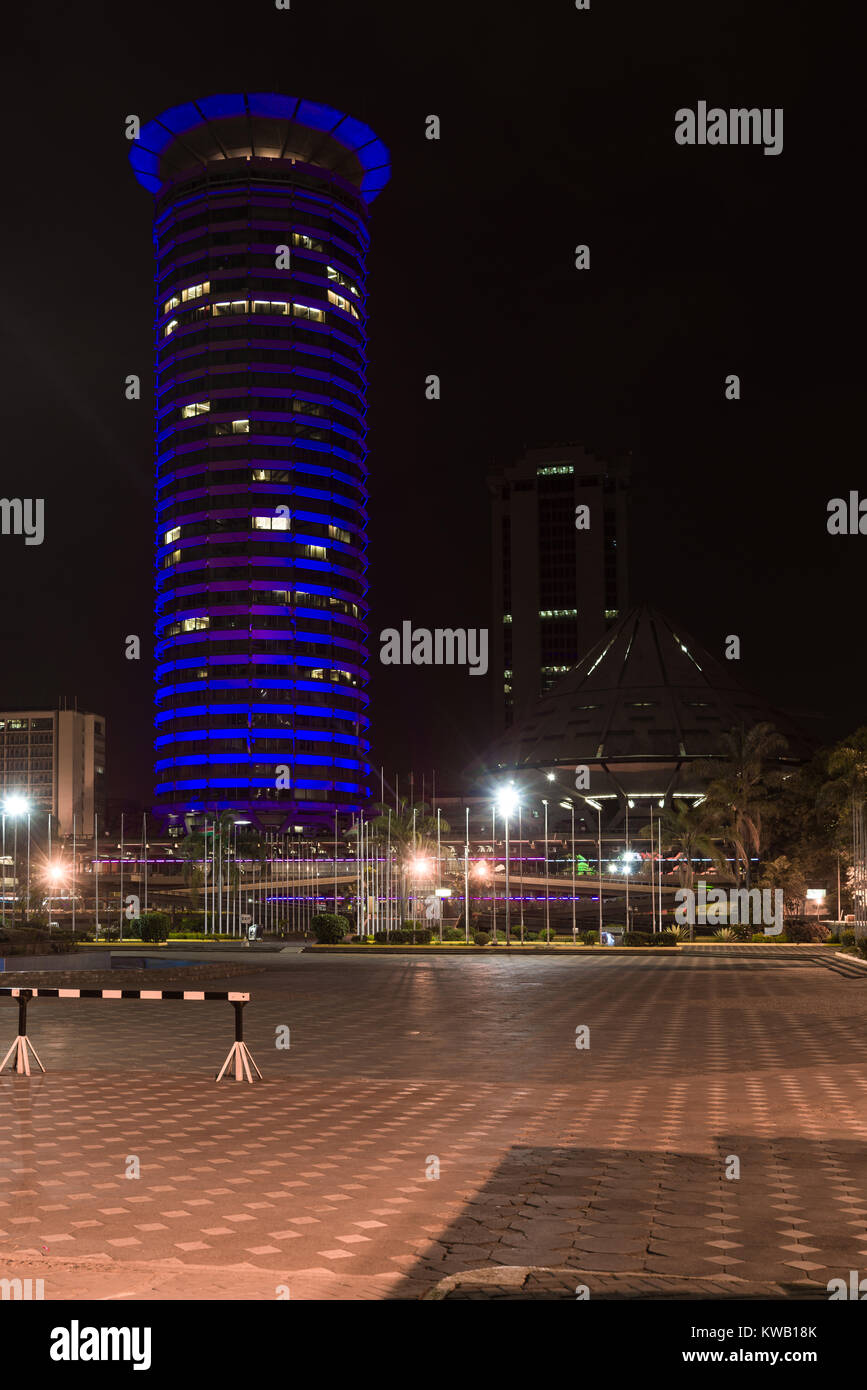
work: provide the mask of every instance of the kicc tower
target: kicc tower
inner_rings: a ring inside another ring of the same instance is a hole
[[[219,95],[172,108],[143,126],[129,156],[139,182],[154,195],[155,313],[156,592],[155,807],[171,824],[191,812],[231,812],[271,829],[333,824],[334,814],[355,812],[368,799],[367,635],[366,262],[369,206],[389,179],[388,151],[365,124],[329,107],[276,93]]]

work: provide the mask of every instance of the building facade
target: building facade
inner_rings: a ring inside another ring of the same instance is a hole
[[[102,715],[69,709],[49,710],[10,710],[0,714],[0,807],[22,800],[34,817],[52,815],[52,832],[59,837],[72,836],[74,826],[80,835],[93,834],[94,816],[105,817],[105,721]]]
[[[494,728],[503,730],[524,717],[540,699],[616,621],[627,606],[627,508],[628,464],[623,461],[603,462],[579,446],[529,450],[520,460],[488,477],[492,500],[493,619],[491,661],[494,674]]]
[[[387,150],[366,125],[327,106],[271,93],[214,96],[170,110],[144,126],[129,156],[140,182],[154,194],[156,409],[156,587],[155,808],[171,825],[192,811],[233,812],[264,827],[333,823],[334,814],[357,811],[368,798],[367,458],[366,421],[368,211],[389,175]]]

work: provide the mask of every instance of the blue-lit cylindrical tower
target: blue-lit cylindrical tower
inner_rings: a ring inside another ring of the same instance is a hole
[[[156,413],[156,810],[170,822],[193,812],[234,812],[266,828],[333,824],[334,814],[358,811],[369,795],[367,663],[366,266],[368,208],[389,177],[387,150],[366,125],[327,106],[271,93],[220,95],[171,109],[144,126],[129,155],[139,181],[154,194]]]

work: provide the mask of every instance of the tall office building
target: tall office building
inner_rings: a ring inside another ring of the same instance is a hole
[[[92,835],[95,813],[103,820],[105,809],[105,721],[102,715],[65,709],[27,709],[0,712],[0,809],[23,802],[34,817],[51,813],[53,835],[66,837],[73,833],[73,818],[78,835]]]
[[[494,675],[494,727],[502,730],[524,717],[540,697],[555,684],[616,621],[627,605],[626,505],[629,474],[626,461],[603,462],[578,445],[528,451],[517,463],[498,470],[487,479],[492,496],[493,626],[491,637],[491,664]]]
[[[156,809],[171,823],[191,811],[231,811],[264,827],[333,824],[334,814],[356,811],[369,796],[367,661],[366,263],[369,206],[390,177],[387,150],[366,125],[327,106],[271,93],[219,95],[176,107],[143,126],[129,156],[139,182],[154,194],[156,409]]]

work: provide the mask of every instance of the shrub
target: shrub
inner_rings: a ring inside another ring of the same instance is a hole
[[[598,943],[599,937],[598,930],[585,930],[579,934],[584,945],[593,945]]]
[[[841,932],[840,941],[841,945],[845,945],[850,946],[855,944],[855,932],[851,929],[846,929]]]
[[[444,941],[454,942],[465,940],[464,933],[455,927],[444,927],[442,935]]]
[[[826,924],[819,922],[816,918],[792,917],[785,920],[785,940],[792,943],[819,942],[827,940],[830,935],[830,931]]]
[[[177,923],[177,931],[182,935],[199,934],[204,931],[204,913],[196,913],[185,915],[180,917]]]
[[[170,920],[167,913],[154,912],[142,913],[138,920],[138,934],[141,941],[147,943],[158,943],[167,941],[169,932]]]
[[[656,940],[659,946],[664,947],[669,947],[676,946],[681,938],[680,938],[675,930],[668,929],[657,934]]]
[[[735,940],[741,942],[747,942],[751,939],[752,933],[752,928],[750,924],[744,923],[740,923],[731,928]]]
[[[649,933],[633,931],[629,931],[623,933],[623,944],[626,946],[647,946],[655,944],[655,938]]]
[[[486,946],[490,943],[492,938],[488,932],[477,932],[474,936],[474,941],[477,946]]]
[[[331,913],[320,913],[313,916],[311,923],[311,929],[318,944],[338,944],[343,942],[349,931],[349,922],[343,915]]]
[[[723,941],[731,941],[735,940],[735,930],[731,927],[725,926],[714,931],[713,936],[716,940]]]

